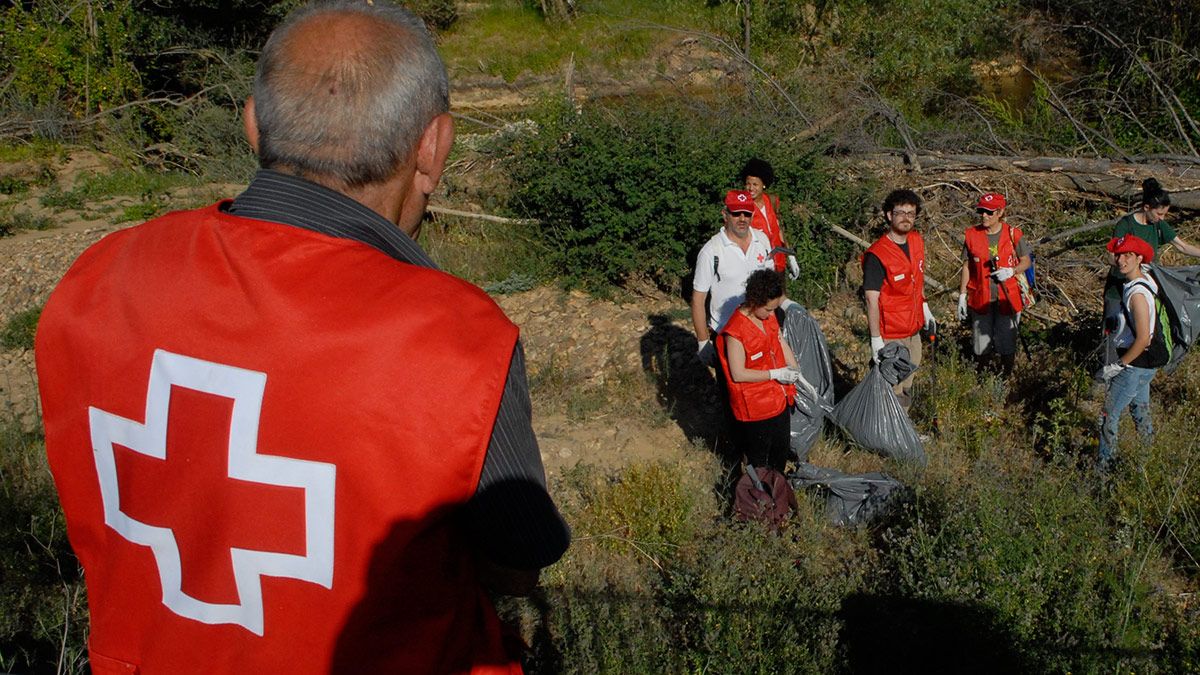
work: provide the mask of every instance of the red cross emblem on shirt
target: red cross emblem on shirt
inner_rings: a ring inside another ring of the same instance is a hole
[[[151,548],[160,577],[164,605],[178,615],[208,624],[237,624],[260,636],[264,630],[261,576],[288,577],[332,588],[334,527],[335,465],[257,453],[258,427],[267,375],[258,372],[157,350],[153,357],[147,390],[144,424],[90,406],[89,425],[106,524],[130,542]],[[227,478],[234,482],[238,492],[260,488],[291,503],[297,494],[303,497],[302,517],[295,508],[278,510],[303,520],[303,544],[274,541],[251,533],[259,547],[224,544],[224,550],[199,558],[229,560],[233,580],[234,602],[217,602],[201,599],[185,587],[183,559],[198,559],[192,555],[181,557],[180,541],[194,547],[206,540],[169,527],[141,521],[123,507],[140,514],[148,507],[131,496],[123,505],[120,478],[131,480],[127,468],[118,469],[118,447],[168,464],[168,449],[180,435],[179,425],[198,432],[185,421],[171,418],[173,392],[178,388],[211,396],[195,398],[191,402],[228,400],[221,409],[229,409],[227,435],[223,427],[207,437],[227,439]]]

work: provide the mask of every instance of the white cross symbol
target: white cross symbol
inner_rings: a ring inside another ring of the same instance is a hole
[[[257,454],[258,425],[267,376],[263,373],[175,354],[159,349],[153,356],[147,392],[144,424],[89,406],[90,432],[106,524],[128,541],[151,548],[160,576],[164,605],[178,615],[209,624],[236,624],[261,637],[264,626],[261,576],[293,578],[331,588],[333,576],[335,465],[326,463]],[[137,521],[122,512],[113,444],[165,461],[167,422],[172,384],[234,400],[229,432],[228,477],[263,484],[304,489],[305,555],[231,548],[230,553],[239,602],[235,604],[207,603],[183,592],[180,554],[173,530]]]

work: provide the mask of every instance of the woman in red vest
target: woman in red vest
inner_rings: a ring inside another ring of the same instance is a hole
[[[757,158],[751,158],[742,169],[741,176],[745,190],[750,192],[756,207],[750,225],[766,234],[772,248],[785,246],[778,217],[779,201],[778,196],[766,194],[765,189],[774,183],[775,175],[772,166],[764,160]],[[779,253],[774,256],[775,271],[783,272],[786,266],[792,279],[799,278],[799,267],[795,256]]]
[[[1003,221],[1007,199],[1000,193],[986,193],[979,199],[976,209],[980,217],[980,223],[965,230],[958,312],[959,320],[971,320],[974,352],[977,368],[984,367],[993,352],[998,358],[1000,374],[1006,378],[1010,375],[1015,361],[1018,324],[1023,305],[1018,279],[1031,265],[1031,249],[1021,230]]]
[[[794,384],[801,379],[794,355],[783,339],[774,313],[784,297],[782,275],[768,270],[759,270],[750,275],[746,284],[745,301],[735,312],[717,338],[717,349],[728,386],[731,409],[733,413],[735,442],[748,463],[756,467],[765,466],[783,472],[790,451],[788,409],[795,396]]]

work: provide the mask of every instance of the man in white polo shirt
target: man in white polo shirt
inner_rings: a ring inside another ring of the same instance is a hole
[[[773,269],[773,263],[769,255],[770,243],[762,232],[751,227],[754,205],[752,195],[746,190],[731,190],[725,195],[723,215],[724,227],[702,247],[697,257],[691,305],[693,322],[698,342],[698,353],[702,362],[711,363],[715,354],[711,340],[717,334],[744,299],[746,279],[757,269]]]

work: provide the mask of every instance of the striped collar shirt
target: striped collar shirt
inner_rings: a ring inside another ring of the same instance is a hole
[[[362,204],[338,192],[304,179],[268,169],[260,169],[244,192],[224,207],[228,213],[241,217],[295,226],[327,235],[354,240],[369,245],[400,261],[433,269],[439,268],[418,243],[381,215]]]

